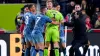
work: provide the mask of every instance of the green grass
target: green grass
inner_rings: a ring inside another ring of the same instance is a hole
[[[16,30],[15,23],[15,18],[18,12],[20,12],[21,7],[23,7],[23,4],[0,4],[0,28],[2,28],[6,30],[11,31]]]

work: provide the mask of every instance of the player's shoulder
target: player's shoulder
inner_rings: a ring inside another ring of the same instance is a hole
[[[50,13],[54,11],[55,10],[47,10],[47,13]]]
[[[45,19],[49,19],[49,17],[45,15],[43,16]]]
[[[25,12],[27,13],[24,13],[24,17],[25,16],[29,15],[29,12]]]
[[[34,16],[38,17],[41,17],[41,14],[37,14]]]
[[[41,14],[37,16],[40,17],[44,19],[50,18],[49,17],[43,14]]]
[[[53,13],[60,14],[60,12],[56,10],[52,10],[51,12]]]
[[[60,14],[62,13],[56,10],[55,11],[59,14]]]
[[[43,14],[40,15],[44,18],[49,18],[49,17]]]
[[[48,10],[47,9],[46,14],[48,14],[52,11],[50,10]]]
[[[57,11],[60,16],[62,16],[62,13],[58,11]]]

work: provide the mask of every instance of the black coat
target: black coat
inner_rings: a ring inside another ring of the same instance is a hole
[[[88,40],[86,30],[86,25],[85,21],[86,17],[85,19],[84,14],[83,16],[81,12],[79,12],[80,15],[78,19],[75,19],[74,14],[74,12],[72,16],[72,21],[70,22],[65,22],[64,25],[69,26],[74,28],[72,30],[74,35],[73,38],[74,36],[74,41],[73,39],[72,44],[79,43],[85,44]]]

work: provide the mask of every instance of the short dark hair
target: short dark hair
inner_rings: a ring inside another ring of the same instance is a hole
[[[28,8],[28,5],[24,5],[21,9],[21,12],[24,12],[24,10],[27,6]]]
[[[40,10],[42,13],[43,9],[45,9],[46,7],[46,6],[41,6]]]
[[[29,6],[28,4],[28,9],[29,9],[34,5],[36,8],[36,5],[35,4],[30,4]]]
[[[25,4],[23,8],[25,8],[29,6],[28,3],[26,6]]]
[[[46,4],[50,2],[53,4],[54,4],[53,1],[46,1]]]
[[[56,7],[60,4],[56,2],[55,2],[53,6],[54,7]]]
[[[47,7],[45,6],[41,6],[40,10],[41,8],[41,10]]]
[[[75,6],[78,5],[81,7],[81,5],[80,4],[76,4]]]
[[[46,3],[50,3],[48,2],[54,3],[51,1],[46,1]]]

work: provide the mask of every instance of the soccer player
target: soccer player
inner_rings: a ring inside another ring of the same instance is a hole
[[[21,12],[18,13],[15,19],[15,23],[17,31],[17,33],[21,33],[20,32],[21,20],[23,16],[24,12],[23,13],[23,8],[21,8]]]
[[[64,56],[66,56],[66,45],[65,47],[66,42],[64,30],[64,25],[62,24],[60,24],[60,45],[61,45]],[[54,9],[60,12],[60,6],[57,2],[54,6],[57,7]],[[63,18],[63,20],[64,20],[64,19]]]
[[[22,56],[24,56],[25,51],[26,47],[25,39],[23,35],[23,31],[25,26],[25,21],[24,16],[22,16],[21,22],[20,31],[22,39],[21,43],[22,41]],[[28,7],[28,5],[26,5],[22,8],[23,14],[24,15],[26,12],[29,12]]]
[[[25,20],[25,24],[24,33],[23,33],[25,38],[26,46],[25,55],[23,56],[28,56],[32,53],[30,52],[31,50],[30,51],[31,45],[33,50],[34,50],[34,46],[32,45],[33,41],[32,43],[33,40],[31,40],[32,38],[31,37],[31,33],[33,29],[35,23],[36,15],[35,17],[36,12],[36,8],[35,4],[30,4],[32,5],[28,5],[29,12],[25,13],[24,16]]]
[[[52,1],[46,1],[46,4],[47,10],[52,10],[53,9],[53,5]],[[53,56],[54,52],[52,48],[53,48],[53,42],[51,40],[50,45],[48,50],[50,50],[49,55]],[[45,26],[45,28],[46,28],[46,27]],[[46,30],[45,29],[45,31],[46,31]],[[45,33],[44,34],[45,36]]]
[[[53,6],[57,7],[54,9],[60,12],[60,8],[61,8],[59,4],[57,3]]]
[[[52,1],[47,1],[46,4],[47,9],[49,10],[53,9],[53,5]]]
[[[59,40],[59,26],[60,24],[59,25],[55,25],[50,23],[48,23],[46,27],[45,38],[45,43],[44,56],[48,56],[48,49],[50,42],[51,41],[52,41],[54,46],[54,50],[55,56],[59,56],[59,42],[58,44]],[[60,22],[59,23],[63,20],[63,16],[62,15],[59,11],[54,10],[50,9],[52,10],[47,10],[46,15],[51,19],[54,21]],[[52,2],[51,1],[51,3],[52,3]]]
[[[34,50],[32,56],[36,56],[36,54],[39,50],[39,56],[43,56],[44,44],[44,39],[42,34],[44,31],[44,27],[46,24],[46,23],[59,24],[58,22],[55,22],[50,19],[48,19],[50,18],[45,15],[46,9],[45,7],[41,7],[41,14],[39,15],[37,15],[37,17],[35,21],[35,25],[33,30],[32,33],[32,39],[35,40],[35,48],[36,46],[35,52]]]

